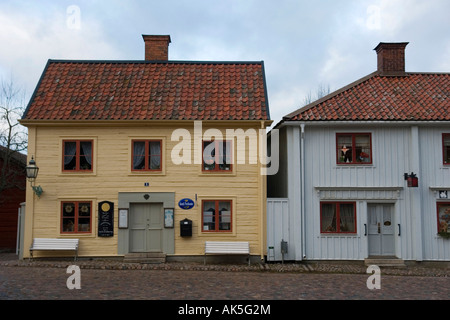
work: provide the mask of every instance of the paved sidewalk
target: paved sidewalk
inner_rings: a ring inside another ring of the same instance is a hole
[[[80,258],[75,262],[69,258],[60,260],[50,259],[35,259],[30,261],[29,259],[19,260],[17,255],[13,253],[0,253],[0,266],[35,267],[67,268],[69,265],[76,264],[82,269],[123,270],[164,270],[193,271],[212,271],[257,272],[294,273],[329,273],[334,274],[338,273],[351,274],[367,274],[367,267],[361,262],[318,262],[296,263],[277,263],[255,264],[250,265],[244,264],[233,265],[221,264],[185,263],[172,262],[161,264],[152,264],[130,263],[123,262],[121,259],[114,259],[102,258],[92,259]],[[424,263],[409,264],[406,268],[390,267],[381,267],[383,275],[413,276],[450,277],[450,263],[446,262],[438,263]]]

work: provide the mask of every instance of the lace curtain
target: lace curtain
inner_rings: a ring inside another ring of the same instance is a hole
[[[65,142],[64,147],[64,165],[68,165],[74,158],[76,154],[76,142]]]

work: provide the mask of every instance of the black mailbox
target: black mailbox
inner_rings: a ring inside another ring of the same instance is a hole
[[[185,219],[180,221],[180,236],[183,237],[188,237],[192,236],[192,221],[186,218]]]

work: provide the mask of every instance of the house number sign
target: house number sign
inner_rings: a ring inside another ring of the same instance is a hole
[[[112,237],[114,234],[114,202],[104,201],[98,204],[98,237]]]

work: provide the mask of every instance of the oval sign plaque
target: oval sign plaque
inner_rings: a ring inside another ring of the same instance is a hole
[[[194,202],[193,200],[188,198],[183,198],[185,199],[181,199],[178,204],[180,208],[187,210],[193,208],[195,203]]]

